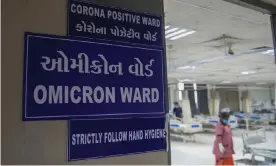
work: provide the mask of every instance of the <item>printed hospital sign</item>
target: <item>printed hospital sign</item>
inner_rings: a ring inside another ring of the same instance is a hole
[[[141,118],[119,119],[88,120],[73,120],[69,121],[68,132],[68,153],[67,151],[69,161],[86,159],[91,158],[96,158],[116,156],[131,154],[145,153],[146,152],[162,151],[166,150],[166,139],[165,120],[165,116],[161,117]]]
[[[68,0],[68,20],[67,24],[68,29],[67,32],[69,36],[82,37],[108,40],[140,44],[146,45],[150,45],[162,47],[163,45],[163,35],[162,33],[163,25],[161,17],[138,13],[130,11],[96,5],[90,2],[81,0]]]
[[[59,119],[92,118],[121,117],[134,117],[157,116],[165,113],[165,93],[163,57],[163,49],[143,48],[125,44],[119,45],[111,42],[107,42],[92,40],[82,40],[72,37],[64,37],[49,35],[44,35],[29,33],[25,33],[25,50],[24,83],[23,120]]]

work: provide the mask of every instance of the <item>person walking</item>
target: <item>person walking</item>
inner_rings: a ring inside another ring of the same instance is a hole
[[[233,145],[232,130],[230,124],[228,123],[230,115],[229,109],[222,109],[219,116],[221,118],[220,119],[216,126],[215,135],[215,139],[213,149],[213,153],[215,156],[216,164],[217,166],[222,165],[234,165],[233,154],[235,154],[234,150],[233,149]]]

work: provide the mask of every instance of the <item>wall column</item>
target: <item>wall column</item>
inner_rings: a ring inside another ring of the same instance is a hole
[[[178,101],[178,94],[175,93],[177,93],[177,89],[176,85],[172,84],[174,85],[170,85],[169,88],[169,98],[170,96],[169,103],[169,110],[172,110],[174,106],[174,102],[177,101]]]
[[[207,95],[208,101],[208,107],[210,115],[211,116],[213,116],[213,108],[212,93],[212,85],[208,84],[207,85],[207,93],[208,97]]]
[[[272,14],[271,17],[271,27],[272,31],[273,43],[274,51],[275,61],[275,65],[276,63],[276,14]]]
[[[219,114],[219,113],[220,109],[219,111],[220,105],[220,96],[218,91],[214,91],[215,94],[214,99],[214,116],[218,116]]]
[[[239,107],[239,111],[242,111],[243,110],[242,103],[242,89],[239,85],[238,90],[238,95]]]
[[[190,103],[188,95],[188,91],[187,90],[183,90],[185,91],[182,91],[182,96],[183,98],[181,102],[181,106],[183,111],[183,121],[184,123],[188,123],[191,122],[192,118],[191,107],[190,108]]]
[[[67,16],[68,0],[1,0],[2,30],[2,50],[1,54],[2,68],[2,97],[3,95],[1,109],[1,132],[2,136],[1,141],[1,148],[2,152],[1,157],[3,165],[66,165],[70,164],[75,165],[164,165],[170,165],[170,158],[167,154],[171,153],[166,151],[153,152],[115,157],[82,160],[78,161],[67,162],[67,130],[68,126],[66,120],[48,121],[22,122],[23,70],[24,58],[24,33],[28,32],[66,36],[67,32]],[[137,12],[160,16],[164,19],[163,1],[159,0],[141,0],[137,1],[123,0],[91,0],[92,3],[108,6],[131,10]],[[162,33],[165,32],[163,27]]]
[[[252,113],[252,109],[251,104],[252,106],[251,101],[250,94],[248,90],[244,91],[243,91],[242,95],[243,107],[243,111],[250,113]]]
[[[275,80],[274,89],[274,99],[273,97],[274,101],[274,107],[276,110],[276,82]]]

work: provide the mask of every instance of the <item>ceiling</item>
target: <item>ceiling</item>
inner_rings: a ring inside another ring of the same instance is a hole
[[[275,83],[276,77],[276,70],[273,55],[261,54],[265,51],[270,50],[273,48],[269,14],[265,15],[259,12],[220,0],[164,0],[165,16],[165,24],[171,28],[182,28],[197,31],[194,33],[175,40],[166,39],[167,51],[167,62],[169,83],[179,80],[185,81],[188,83],[194,82],[198,83],[215,84],[252,84]],[[233,50],[234,56],[228,53],[229,48]],[[247,73],[241,74],[246,71],[254,74]],[[259,49],[253,49],[260,47]]]
[[[276,0],[260,0],[266,3],[270,4],[274,6],[276,6]]]

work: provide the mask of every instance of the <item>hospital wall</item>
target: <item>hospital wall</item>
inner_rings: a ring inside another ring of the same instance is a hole
[[[251,104],[254,105],[255,103],[257,110],[258,108],[260,109],[264,108],[265,109],[269,109],[275,107],[272,104],[272,100],[275,100],[275,92],[274,87],[268,87],[268,86],[261,89],[255,89],[249,90],[249,93],[250,99],[253,103]],[[254,107],[253,105],[252,107]]]
[[[248,94],[248,100],[250,100],[251,104],[250,103],[251,108],[249,111],[251,111],[255,109],[253,108],[260,109],[268,109],[276,107],[272,104],[272,100],[275,100],[275,90],[274,86],[266,86],[258,87],[256,86],[251,88],[242,90],[237,88],[233,88],[229,89],[225,88],[226,89],[219,89],[215,90],[218,91],[220,96],[220,109],[224,108],[229,106],[233,111],[240,111],[238,110],[244,111],[248,111],[245,107],[242,102],[242,98],[246,96],[241,95],[245,92]],[[255,105],[259,105],[261,106],[255,107],[254,104],[255,102]]]
[[[219,92],[220,100],[220,109],[228,107],[232,108],[230,109],[234,111],[239,111],[240,107],[239,109],[239,97],[238,90],[237,88],[233,88],[229,89],[225,88],[226,89],[218,89],[217,91]]]
[[[67,25],[67,0],[2,0],[2,86],[2,98],[1,121],[2,131],[1,152],[2,164],[17,164],[19,165],[40,164],[46,165],[51,164],[60,165],[67,164],[102,164],[100,165],[111,164],[117,165],[126,164],[136,164],[163,165],[168,164],[168,157],[166,151],[133,155],[127,155],[127,156],[78,161],[67,163],[67,121],[46,121],[22,122],[22,99],[23,61],[24,31],[38,33],[60,35],[66,35]],[[95,0],[93,2],[105,5],[125,8],[139,12],[143,12],[158,15],[163,15],[163,5],[161,0],[141,0],[137,1],[121,0],[104,0],[106,1]]]

